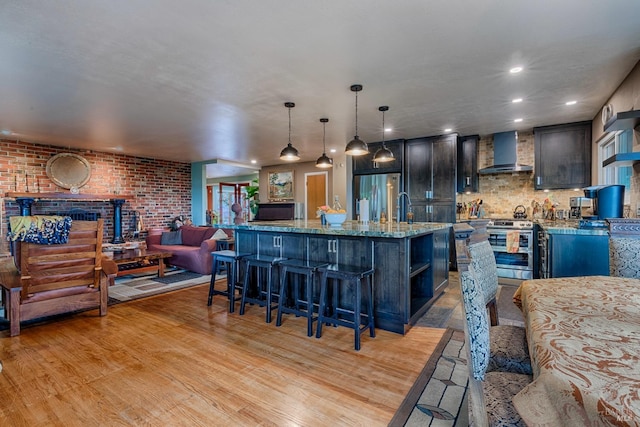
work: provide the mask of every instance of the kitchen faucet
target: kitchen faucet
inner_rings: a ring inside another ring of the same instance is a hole
[[[403,195],[406,196],[408,203],[409,210],[411,210],[412,205],[411,204],[410,198],[407,192],[400,192],[397,197],[396,206],[396,218],[398,223],[400,223],[400,202]]]

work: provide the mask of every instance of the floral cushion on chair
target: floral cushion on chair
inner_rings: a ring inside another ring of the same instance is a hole
[[[484,298],[473,273],[471,265],[468,271],[460,273],[461,291],[464,311],[468,333],[471,371],[475,379],[482,381],[489,363],[490,342],[489,335],[489,325],[486,307],[484,302]]]
[[[611,276],[631,278],[640,278],[640,238],[616,237],[610,237],[609,241],[610,273]]]

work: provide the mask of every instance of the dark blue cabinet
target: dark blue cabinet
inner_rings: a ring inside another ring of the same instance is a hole
[[[549,234],[547,243],[548,247],[547,251],[548,267],[548,276],[553,278],[561,277],[603,275],[609,276],[609,264],[608,235],[557,234]]]

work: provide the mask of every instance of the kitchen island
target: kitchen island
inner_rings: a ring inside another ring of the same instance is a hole
[[[341,263],[374,268],[374,306],[376,327],[393,332],[404,334],[437,298],[448,283],[450,223],[400,223],[386,224],[372,223],[364,225],[354,221],[347,221],[338,227],[322,225],[319,220],[281,221],[250,222],[242,224],[220,224],[219,227],[234,229],[236,249],[239,253],[263,254],[288,258],[307,259],[314,262]]]

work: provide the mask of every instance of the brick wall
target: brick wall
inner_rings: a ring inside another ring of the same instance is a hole
[[[28,187],[29,192],[68,192],[69,190],[58,187],[46,176],[46,163],[53,155],[64,152],[75,153],[85,158],[91,164],[91,177],[88,183],[80,189],[80,193],[95,194],[118,194],[135,196],[122,206],[122,231],[125,236],[133,230],[134,211],[140,212],[145,228],[168,226],[174,217],[181,214],[190,216],[191,208],[191,164],[127,156],[119,154],[80,150],[4,139],[0,139],[0,195],[2,199],[0,215],[1,220],[0,229],[2,240],[0,247],[0,254],[7,254],[8,246],[5,237],[7,232],[8,216],[19,215],[19,208],[15,200],[4,198],[5,193],[14,191],[26,192]],[[100,213],[105,222],[105,241],[113,239],[113,205],[107,201],[39,201],[32,206],[32,214],[46,214],[78,208]]]

